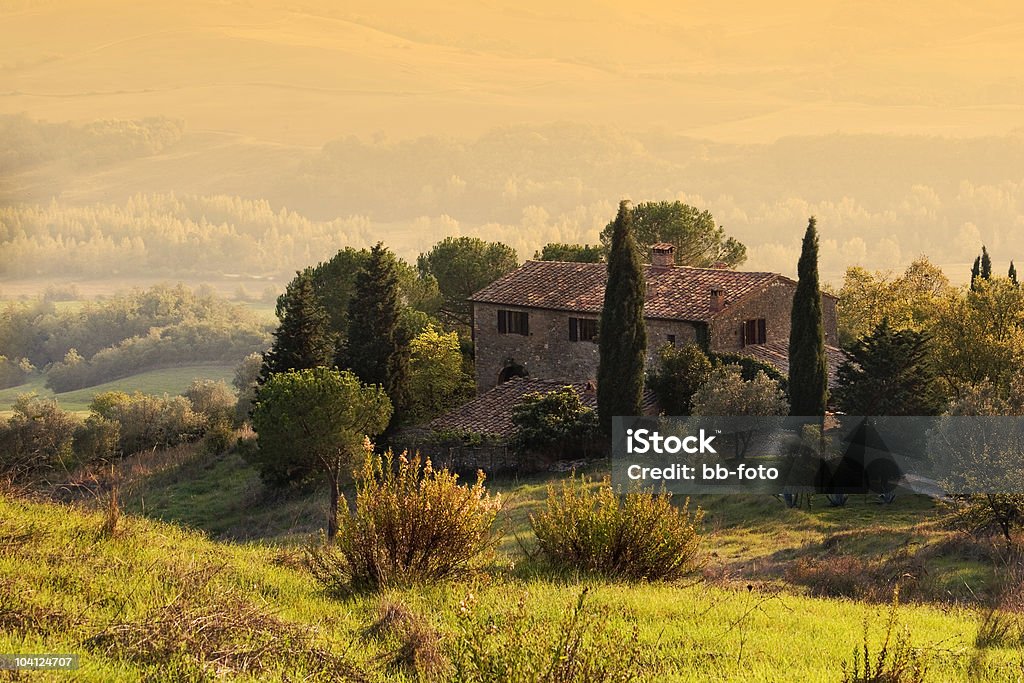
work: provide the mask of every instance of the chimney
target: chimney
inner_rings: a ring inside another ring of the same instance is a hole
[[[674,260],[674,245],[670,243],[656,243],[651,246],[651,264],[656,267],[672,267],[675,265]]]
[[[725,306],[725,290],[719,287],[713,287],[710,291],[709,308],[711,313],[716,313],[722,310]]]

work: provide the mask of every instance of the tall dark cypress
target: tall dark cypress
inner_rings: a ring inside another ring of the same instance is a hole
[[[981,257],[977,256],[972,266],[971,273],[970,286],[971,290],[976,289],[977,285],[977,280],[979,279],[981,272]]]
[[[645,294],[644,276],[633,231],[631,210],[628,201],[622,200],[614,224],[607,266],[607,279],[599,331],[599,357],[597,393],[599,418],[602,431],[607,435],[611,434],[613,416],[631,416],[640,414],[642,403],[644,366],[647,343],[646,327],[643,315]]]
[[[345,357],[351,370],[366,384],[379,384],[385,389],[395,409],[393,423],[400,420],[403,412],[408,406],[408,376],[409,340],[400,320],[402,306],[396,257],[379,242],[371,251],[365,267],[358,273],[349,307],[348,337]]]
[[[329,317],[316,296],[311,276],[307,273],[298,273],[278,301],[277,314],[281,322],[274,334],[274,341],[270,350],[265,353],[258,382],[262,385],[273,373],[332,365],[335,352],[335,339],[330,330]]]
[[[1008,273],[1008,277],[1013,284],[1016,285],[1018,284],[1017,273],[1013,262],[1011,259],[1009,266]]]
[[[992,267],[991,259],[985,246],[983,245],[980,266],[980,275],[982,279],[989,280],[991,279]]]
[[[789,350],[789,390],[791,401],[791,416],[819,416],[824,414],[828,395],[828,380],[818,270],[818,240],[815,217],[811,217],[803,241],[801,255],[798,264],[798,282],[792,304]]]

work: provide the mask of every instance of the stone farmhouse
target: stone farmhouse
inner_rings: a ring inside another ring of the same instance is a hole
[[[598,321],[603,303],[607,264],[530,261],[472,295],[477,392],[485,392],[515,376],[572,383],[587,382],[596,379],[598,362]],[[644,267],[647,290],[645,306],[648,340],[648,367],[655,363],[658,350],[665,344],[697,343],[709,351],[743,354],[770,363],[787,374],[791,306],[797,282],[777,273],[736,271],[725,268],[694,268],[674,265],[672,244],[661,243],[652,246],[651,264]],[[822,294],[822,309],[831,375],[843,358],[837,344],[836,297]]]

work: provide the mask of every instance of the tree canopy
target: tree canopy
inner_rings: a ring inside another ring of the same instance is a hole
[[[671,243],[675,246],[674,255],[676,264],[698,267],[710,267],[720,262],[734,268],[746,261],[746,246],[733,238],[727,236],[723,228],[717,225],[709,210],[701,210],[678,201],[673,202],[661,201],[636,204],[631,210],[635,239],[642,260],[647,261],[651,245],[661,242]],[[605,248],[611,248],[615,226],[614,220],[608,224],[602,232],[600,239]]]
[[[940,413],[944,404],[937,376],[931,362],[928,334],[919,331],[891,329],[887,320],[883,320],[872,333],[858,340],[849,350],[849,358],[840,366],[835,396],[837,406],[847,414],[868,416],[909,415],[932,415]]]
[[[337,514],[341,483],[349,476],[366,438],[375,436],[386,428],[392,413],[390,401],[381,386],[363,385],[353,373],[322,367],[274,374],[262,387],[253,412],[253,426],[258,436],[258,448],[248,456],[267,485],[280,486],[322,475],[326,477],[331,491],[331,504],[328,521],[328,536],[333,537],[337,529]]]
[[[514,249],[499,242],[487,242],[477,237],[446,237],[417,258],[417,264],[421,274],[435,277],[441,294],[441,313],[447,323],[468,327],[471,322],[471,305],[467,300],[469,296],[519,266],[518,257]]]
[[[534,256],[534,260],[591,263],[600,262],[605,254],[605,247],[601,245],[591,245],[556,243],[547,243]]]

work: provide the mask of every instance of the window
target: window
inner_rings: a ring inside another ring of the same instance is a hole
[[[498,332],[504,334],[518,334],[526,336],[529,335],[529,315],[527,312],[504,310],[497,310],[497,318]]]
[[[667,343],[673,347],[677,346],[676,345],[676,335],[672,334],[668,334],[670,335],[667,335]]]
[[[594,319],[577,318],[569,317],[569,341],[596,341],[598,330],[598,321]]]
[[[743,334],[743,345],[757,345],[766,343],[766,323],[765,319],[752,319],[744,322],[742,330]]]

